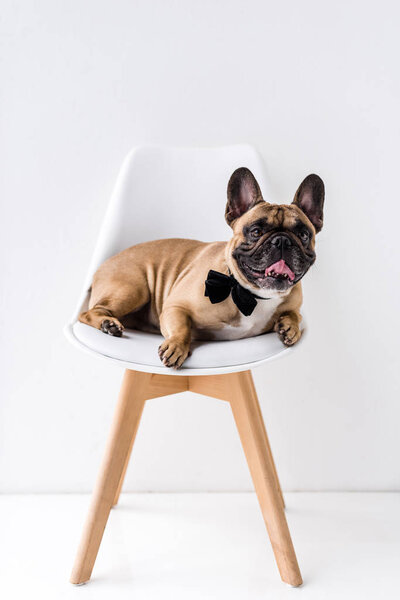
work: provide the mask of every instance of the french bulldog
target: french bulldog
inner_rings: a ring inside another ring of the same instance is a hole
[[[106,260],[94,274],[88,310],[79,315],[80,321],[113,336],[121,336],[125,327],[162,333],[164,340],[159,349],[160,360],[167,367],[180,368],[190,352],[191,340],[231,340],[259,335],[266,332],[276,331],[285,346],[294,345],[301,337],[300,329],[302,296],[301,280],[315,261],[315,235],[321,230],[323,223],[324,187],[322,179],[316,175],[308,175],[300,185],[291,204],[287,205],[270,204],[263,199],[260,188],[253,174],[246,168],[238,168],[228,182],[225,217],[234,234],[228,242],[204,242],[187,239],[164,239],[135,245]]]

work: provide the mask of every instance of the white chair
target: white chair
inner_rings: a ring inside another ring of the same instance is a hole
[[[230,231],[224,220],[227,183],[232,172],[243,165],[251,169],[259,183],[265,199],[270,200],[270,190],[262,161],[256,151],[247,144],[226,147],[201,149],[145,147],[133,149],[123,163],[104,221],[82,294],[75,313],[65,329],[67,338],[84,351],[120,365],[126,369],[107,449],[93,495],[91,505],[71,576],[71,583],[80,584],[89,581],[111,507],[117,503],[143,408],[146,400],[188,390],[230,402],[282,580],[294,586],[301,585],[302,581],[285,516],[283,498],[250,369],[294,350],[285,348],[274,333],[236,341],[200,342],[193,343],[193,352],[179,371],[171,370],[161,364],[157,350],[162,338],[158,335],[135,331],[125,331],[122,338],[113,337],[77,321],[80,312],[86,310],[93,273],[105,259],[136,243],[165,237],[184,237],[209,241],[229,239]]]

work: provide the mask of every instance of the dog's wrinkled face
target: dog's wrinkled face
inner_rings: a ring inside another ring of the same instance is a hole
[[[315,260],[315,234],[321,230],[323,221],[324,183],[317,175],[309,175],[300,185],[292,204],[288,205],[269,204],[263,200],[259,186],[251,172],[245,168],[239,168],[232,174],[228,186],[228,201],[226,209],[226,219],[235,234],[228,245],[227,258],[229,268],[238,281],[256,294],[262,296],[286,294],[303,277]]]

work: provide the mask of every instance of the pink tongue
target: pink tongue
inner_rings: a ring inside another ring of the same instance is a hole
[[[267,276],[269,272],[273,271],[277,274],[287,274],[290,280],[293,281],[295,277],[295,275],[291,269],[288,266],[282,258],[281,260],[268,267],[265,272],[265,276]]]

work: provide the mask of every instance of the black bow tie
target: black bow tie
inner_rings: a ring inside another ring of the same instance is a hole
[[[227,275],[210,269],[205,284],[205,296],[209,298],[212,304],[220,303],[226,299],[231,293],[233,301],[241,313],[247,316],[251,315],[257,304],[257,299],[265,299],[257,296],[245,288],[234,278],[232,274]]]

